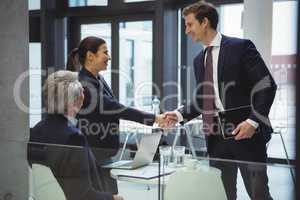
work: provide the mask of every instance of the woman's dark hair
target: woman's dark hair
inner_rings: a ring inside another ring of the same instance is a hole
[[[84,65],[86,57],[87,52],[89,51],[93,53],[97,53],[98,49],[101,45],[106,43],[105,40],[102,39],[97,37],[92,36],[88,36],[90,37],[87,37],[82,40],[81,41],[78,48],[73,49],[70,53],[68,57],[67,66],[66,65],[67,70],[74,71],[78,71],[80,70],[80,66],[84,67]]]
[[[75,72],[79,72],[81,67],[81,65],[79,61],[78,54],[78,48],[75,48],[69,53],[67,62],[66,66],[66,70],[72,71]]]

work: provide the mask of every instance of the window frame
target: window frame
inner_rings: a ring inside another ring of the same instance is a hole
[[[55,0],[55,11],[50,16],[54,20],[50,21],[46,20],[49,15],[48,8],[50,9],[49,3],[53,0],[43,0],[41,3],[41,9],[28,11],[30,19],[39,18],[41,22],[39,26],[35,23],[31,26],[29,31],[35,34],[31,37],[30,41],[36,41],[47,42],[42,47],[42,68],[47,70],[46,66],[48,66],[51,59],[56,59],[55,54],[48,44],[51,40],[49,42],[49,36],[45,35],[45,32],[55,28],[52,26],[56,19],[67,18],[67,29],[68,51],[77,45],[80,39],[80,23],[84,22],[97,23],[107,22],[107,20],[112,20],[112,55],[114,58],[112,62],[112,69],[118,65],[119,54],[117,50],[119,45],[113,42],[113,38],[119,38],[118,33],[118,25],[120,21],[125,21],[130,20],[134,21],[139,20],[153,20],[153,81],[161,87],[161,91],[165,94],[162,85],[165,80],[171,79],[177,76],[177,72],[173,74],[164,73],[163,66],[173,62],[170,55],[165,56],[166,48],[171,42],[177,40],[177,33],[172,34],[175,39],[165,43],[166,30],[169,27],[164,23],[168,12],[174,10],[177,12],[178,8],[182,8],[187,5],[196,2],[196,0],[176,0],[163,2],[158,0],[154,1],[125,3],[121,0],[108,0],[108,6],[68,7],[68,0]],[[173,57],[181,56],[181,60],[182,64],[186,63],[186,50],[185,45],[186,37],[183,33],[181,36],[181,55],[174,54]],[[212,0],[210,2],[216,5],[243,3],[243,0]],[[112,76],[113,90],[119,95],[118,84],[119,86],[118,77]],[[171,24],[176,28],[178,20],[175,15],[171,19]],[[299,105],[297,108],[297,126],[296,130],[300,130],[299,123]],[[297,145],[297,153],[300,148],[300,136],[296,135]],[[274,158],[275,163],[287,163],[282,159],[278,159]],[[298,167],[300,165],[300,154],[296,154]],[[296,88],[298,100],[299,102],[299,83]],[[297,55],[297,63],[299,63],[299,55]],[[298,73],[298,81],[299,79],[299,67],[297,67]],[[184,24],[182,23],[181,29],[184,30]],[[290,1],[288,0],[273,0],[276,1]],[[298,45],[299,43],[299,31],[298,33]],[[66,30],[61,30],[57,32],[63,32]],[[178,43],[173,46],[178,47]],[[43,76],[42,83],[45,81]],[[292,163],[296,160],[291,160]],[[299,45],[298,46],[299,53]]]

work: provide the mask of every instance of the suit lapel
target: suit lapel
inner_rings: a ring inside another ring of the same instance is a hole
[[[221,84],[224,73],[224,69],[226,62],[227,46],[226,48],[227,37],[223,35],[222,36],[221,43],[220,47],[218,63],[217,69],[218,71],[218,83],[219,95],[222,102],[223,102],[222,96]]]
[[[196,65],[194,67],[195,74],[197,82],[197,84],[198,84],[203,82],[204,74],[204,54],[205,56],[204,50],[200,52],[196,58]]]
[[[101,75],[97,76],[99,77],[99,79],[101,82],[103,86],[103,87],[108,94],[112,97],[114,97],[114,95],[112,91],[108,85],[107,84],[103,77]]]
[[[226,52],[226,38],[227,40],[226,36],[222,35],[222,37],[220,49],[219,53],[218,66],[218,83],[220,83],[222,79],[221,79],[222,77],[225,64]]]

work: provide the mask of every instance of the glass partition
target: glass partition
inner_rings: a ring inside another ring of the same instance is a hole
[[[294,166],[273,164],[257,163],[244,162],[235,160],[215,159],[204,157],[198,157],[194,160],[187,156],[185,160],[185,165],[179,168],[175,167],[175,172],[170,175],[162,177],[161,182],[165,184],[161,186],[162,198],[160,199],[169,200],[178,200],[184,197],[191,200],[195,200],[200,197],[204,199],[241,199],[245,200],[249,199],[294,199],[295,191],[293,176],[290,174],[295,172]],[[237,177],[233,177],[229,176],[229,169],[238,167]],[[218,166],[225,166],[226,168],[225,172],[213,166],[217,163]],[[244,173],[245,168],[251,170],[251,178]],[[227,179],[237,180],[235,182],[223,181]],[[248,197],[251,192],[252,198]],[[174,163],[171,163],[171,168],[173,167]],[[267,172],[266,176],[264,173],[265,169]],[[260,179],[257,177],[266,177]]]
[[[117,193],[125,199],[168,200],[187,199],[191,200],[206,199],[232,199],[227,197],[229,191],[236,193],[236,199],[250,200],[249,193],[254,195],[253,199],[264,196],[260,199],[281,199],[286,200],[293,199],[295,191],[294,178],[295,166],[249,162],[212,158],[201,156],[193,154],[189,145],[185,146],[173,140],[167,144],[153,142],[161,139],[160,130],[144,126],[135,126],[124,123],[122,129],[122,133],[131,137],[123,143],[118,150],[106,148],[91,148],[84,140],[76,140],[78,145],[49,144],[31,141],[28,145],[28,161],[30,165],[30,174],[31,196],[35,198],[49,199],[64,199],[73,195],[84,195],[83,188],[92,187],[99,195],[113,192]],[[168,136],[177,135],[176,129],[168,130]],[[116,190],[111,189],[112,185],[107,183],[107,179],[111,179],[115,184]],[[109,159],[102,156],[110,152],[117,152]],[[228,176],[231,170],[236,170],[236,177]],[[93,178],[99,175],[99,181]],[[220,167],[227,169],[221,172]],[[128,171],[128,166],[134,168]],[[245,168],[251,172],[245,173]],[[90,181],[95,185],[90,185]],[[98,185],[94,183],[103,183]]]

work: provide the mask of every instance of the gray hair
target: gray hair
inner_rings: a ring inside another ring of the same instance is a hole
[[[43,98],[46,108],[46,112],[48,113],[55,114],[53,113],[60,114],[67,114],[68,107],[68,103],[69,104],[79,99],[81,93],[83,90],[83,88],[81,84],[78,80],[78,73],[64,70],[60,70],[49,75],[43,87]]]

